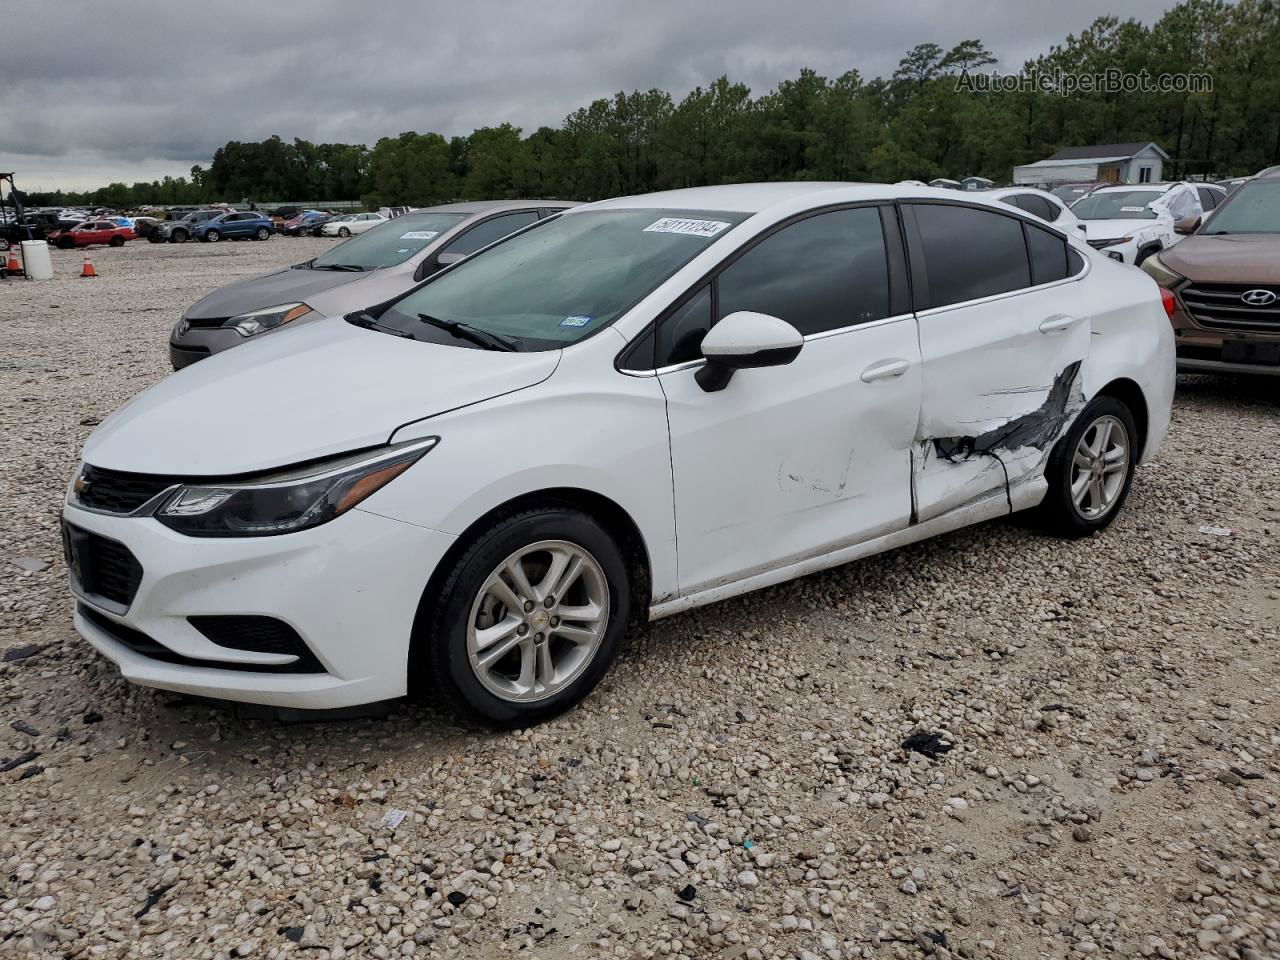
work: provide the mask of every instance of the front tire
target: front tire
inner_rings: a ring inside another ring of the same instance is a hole
[[[256,231],[256,238],[260,241],[266,241],[270,235],[269,229],[262,227]]]
[[[171,242],[178,243],[185,243],[189,238],[189,233],[185,230],[175,230],[171,236]]]
[[[109,246],[114,247],[122,247],[126,240],[122,237],[117,236],[113,237],[109,240]]]
[[[216,229],[210,229],[203,235],[202,239],[207,242],[214,243],[219,242],[221,235]]]
[[[1103,529],[1114,520],[1128,496],[1139,452],[1136,423],[1128,406],[1113,396],[1100,396],[1086,406],[1071,428],[1054,448],[1045,471],[1050,488],[1040,508],[1041,518],[1050,531],[1067,538],[1079,538]]]
[[[348,238],[351,236],[351,232],[348,228],[344,227],[340,227],[337,232],[338,236],[341,238]]]
[[[508,728],[534,725],[577,705],[598,683],[615,657],[630,616],[630,579],[623,553],[612,536],[591,517],[564,505],[527,510],[495,521],[475,536],[432,595],[425,598],[410,664],[410,686],[420,686],[427,674],[447,701],[491,725]]]

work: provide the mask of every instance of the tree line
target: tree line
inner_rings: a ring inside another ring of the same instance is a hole
[[[731,182],[802,179],[892,181],[978,174],[1007,183],[1014,165],[1043,159],[1060,146],[1155,140],[1172,156],[1166,177],[1241,175],[1280,161],[1280,4],[1275,0],[1184,0],[1149,27],[1134,19],[1105,16],[1022,67],[1025,75],[1100,75],[1108,71],[1151,76],[1195,73],[1211,77],[1211,89],[1188,93],[1112,89],[1063,92],[1037,87],[978,89],[965,80],[990,70],[996,59],[980,40],[967,40],[948,50],[926,42],[907,52],[890,78],[865,79],[856,68],[830,79],[806,68],[761,96],[724,76],[678,100],[662,90],[623,92],[576,109],[557,127],[542,127],[527,135],[512,124],[481,128],[464,137],[410,131],[381,139],[374,145],[285,141],[276,135],[259,142],[230,141],[215,152],[209,167],[193,166],[190,176],[130,185],[118,182],[85,194],[30,194],[28,204],[94,203],[118,208],[225,200],[359,200],[368,206],[435,203],[455,199],[537,197],[589,200],[654,190]]]

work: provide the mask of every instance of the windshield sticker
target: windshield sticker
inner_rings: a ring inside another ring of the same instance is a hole
[[[566,327],[584,327],[590,323],[592,318],[589,316],[577,315],[567,316],[561,320],[559,326]]]
[[[1121,206],[1121,212],[1135,212],[1139,213],[1144,212],[1146,208],[1142,206]]]
[[[704,237],[712,237],[731,225],[727,222],[708,220],[677,218],[662,218],[644,228],[644,232],[683,234]]]
[[[405,240],[430,240],[439,235],[439,231],[411,231],[401,235],[400,239]]]

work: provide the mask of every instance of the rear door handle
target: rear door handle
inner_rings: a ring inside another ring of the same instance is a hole
[[[1051,334],[1063,331],[1068,329],[1079,321],[1079,318],[1073,316],[1062,314],[1058,314],[1049,317],[1042,321],[1039,327],[1040,332],[1044,334]]]
[[[880,361],[869,366],[861,373],[861,380],[867,383],[899,377],[905,373],[910,367],[910,362],[904,359],[895,358]]]

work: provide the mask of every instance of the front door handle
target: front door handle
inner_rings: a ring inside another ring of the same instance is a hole
[[[1068,329],[1079,321],[1079,318],[1064,314],[1056,314],[1045,319],[1039,326],[1039,331],[1044,334],[1051,334],[1060,332]]]
[[[869,366],[861,373],[861,381],[868,383],[899,377],[905,373],[910,367],[910,362],[904,359],[895,358],[880,361]]]

